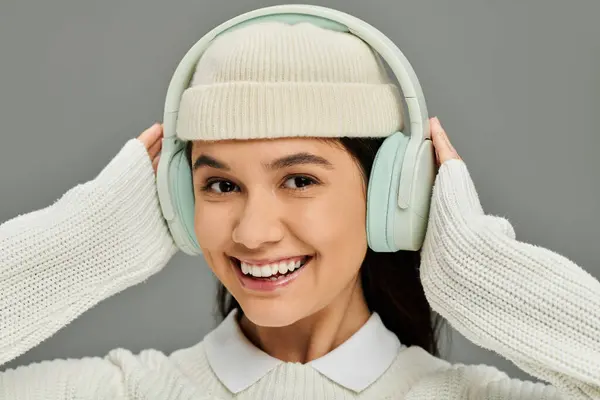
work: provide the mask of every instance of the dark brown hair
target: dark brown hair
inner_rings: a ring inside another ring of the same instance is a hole
[[[419,275],[420,255],[419,251],[401,251],[389,253],[378,253],[368,248],[367,252],[360,269],[362,287],[369,309],[378,313],[386,327],[396,335],[402,344],[407,346],[418,345],[434,356],[439,356],[439,335],[444,323],[442,317],[433,311],[426,299]],[[359,166],[367,185],[376,153],[385,138],[349,138],[326,139],[342,146],[352,156]],[[217,302],[219,315],[223,318],[234,308],[242,312],[240,305],[222,284],[218,281]],[[186,146],[186,156],[191,164],[191,141]]]

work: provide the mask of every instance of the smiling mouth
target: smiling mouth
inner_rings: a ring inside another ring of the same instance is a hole
[[[245,276],[252,279],[270,281],[276,281],[288,276],[304,267],[314,256],[305,256],[300,259],[262,265],[254,265],[243,263],[238,259],[233,257],[229,257],[232,262],[241,272]]]

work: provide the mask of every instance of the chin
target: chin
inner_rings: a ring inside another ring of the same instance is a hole
[[[250,274],[240,261],[232,257],[229,261],[227,267],[220,271],[221,281],[238,302],[249,321],[258,326],[271,327],[281,327],[288,326],[310,315],[315,301],[314,274],[317,261],[313,255],[296,257],[289,263],[292,267],[269,276],[257,276]]]
[[[291,325],[311,314],[306,310],[301,310],[282,299],[270,298],[243,298],[238,301],[242,309],[244,314],[249,321],[258,326],[265,327],[283,327]]]

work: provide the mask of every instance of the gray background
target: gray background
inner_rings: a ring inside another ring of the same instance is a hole
[[[486,212],[510,218],[520,240],[541,245],[567,256],[598,278],[600,274],[597,249],[600,221],[598,211],[600,188],[596,158],[600,143],[597,119],[600,109],[600,2],[592,0],[553,1],[431,0],[339,0],[314,3],[346,11],[374,25],[399,45],[415,69],[426,94],[430,115],[438,115],[458,151],[468,164]],[[92,179],[128,140],[162,117],[164,97],[171,75],[184,53],[209,29],[240,13],[277,2],[178,0],[111,0],[95,1],[57,0],[0,0],[0,221],[49,205],[75,184]],[[203,260],[178,253],[160,274],[103,302],[51,338],[2,368],[44,359],[101,355],[118,346],[136,351],[151,347],[168,352],[197,343],[214,325],[214,279]],[[454,331],[452,345],[445,348],[444,357],[454,362],[493,364],[516,378],[532,378],[498,355],[476,347]]]

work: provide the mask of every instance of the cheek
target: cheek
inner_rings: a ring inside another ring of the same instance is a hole
[[[224,203],[204,203],[196,205],[194,219],[194,229],[196,236],[204,257],[208,265],[215,275],[226,285],[235,278],[229,264],[228,260],[222,256],[224,252],[230,246],[231,240],[232,225],[231,216],[231,207],[227,207]]]
[[[230,213],[228,208],[224,207],[223,204],[213,204],[197,202],[195,207],[194,224],[194,228],[197,239],[202,248],[210,251],[223,248],[223,245],[231,236],[230,222],[227,217]]]
[[[294,213],[294,231],[300,240],[310,245],[322,258],[328,264],[328,271],[339,273],[341,268],[349,268],[353,274],[359,267],[363,257],[367,247],[366,228],[366,204],[363,196],[355,191],[333,191],[333,194],[321,199],[312,199],[309,207],[301,208]]]

